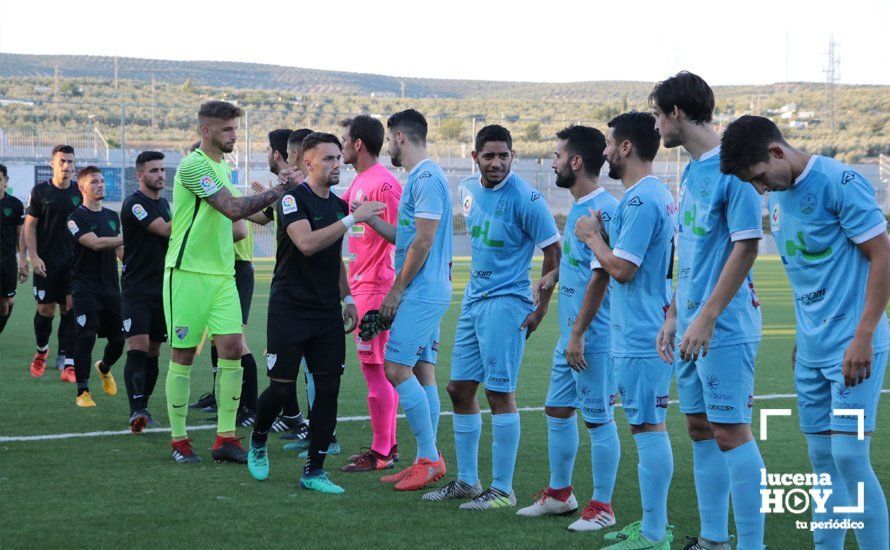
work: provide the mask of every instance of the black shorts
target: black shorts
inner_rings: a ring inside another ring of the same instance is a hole
[[[78,293],[73,295],[73,308],[77,330],[96,330],[99,337],[110,338],[118,337],[123,338],[120,295],[116,294],[112,295],[85,293]]]
[[[18,282],[17,275],[17,264],[14,256],[11,260],[7,259],[0,260],[0,299],[15,297]]]
[[[235,260],[235,281],[241,307],[242,315],[242,324],[246,325],[248,321],[254,287],[254,268],[251,262],[240,260]]]
[[[328,319],[310,319],[269,311],[267,327],[267,368],[269,377],[287,380],[296,380],[301,361],[305,357],[309,373],[316,374],[343,373],[345,358],[345,335],[343,321],[339,317]]]
[[[121,308],[123,321],[122,325],[124,333],[127,338],[134,336],[147,334],[151,342],[165,342],[168,336],[163,307],[163,300],[161,295],[154,296],[127,294],[122,294],[121,299]]]
[[[34,294],[35,298],[39,304],[49,304],[53,303],[66,304],[66,297],[71,294],[72,276],[71,267],[70,263],[61,265],[46,265],[46,277],[40,276],[35,273],[33,277]]]

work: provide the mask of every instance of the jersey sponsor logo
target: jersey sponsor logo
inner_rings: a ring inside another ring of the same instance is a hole
[[[293,195],[286,195],[281,199],[282,210],[283,214],[290,214],[298,211],[297,203]]]
[[[662,408],[667,409],[668,407],[668,403],[669,397],[668,395],[664,395],[662,396],[656,396],[656,408]]]
[[[628,207],[629,206],[642,206],[643,203],[639,197],[640,196],[635,196],[627,202]]]
[[[814,194],[808,193],[802,200],[800,204],[800,209],[802,214],[808,215],[814,212],[816,208],[817,204],[817,200]]]
[[[486,280],[490,279],[493,272],[490,270],[483,270],[473,269],[470,275],[474,278]]]
[[[826,293],[826,289],[824,288],[818,290],[803,294],[797,297],[796,299],[799,304],[806,306],[812,305],[820,302],[824,300]]]
[[[804,259],[808,261],[815,261],[823,259],[831,255],[833,251],[832,247],[829,247],[821,251],[812,252],[808,250],[807,251],[804,233],[799,231],[796,236],[797,238],[797,243],[793,240],[786,240],[786,254],[793,257],[799,252]]]
[[[123,321],[123,331],[129,333],[132,324],[132,320],[133,319],[129,318]]]
[[[560,294],[562,294],[570,297],[574,295],[575,291],[575,289],[561,284],[560,287]]]
[[[778,232],[780,229],[780,218],[781,210],[780,206],[777,202],[773,207],[770,217],[770,227],[772,232]]]
[[[214,193],[217,189],[217,185],[210,176],[204,176],[200,181],[200,185],[202,189],[205,194],[210,194]]]
[[[365,233],[365,229],[364,225],[358,224],[349,229],[349,238],[359,238],[363,237]]]
[[[81,314],[76,317],[76,321],[77,323],[80,327],[84,327],[87,319],[85,314]]]
[[[691,227],[693,235],[701,237],[705,236],[707,233],[706,229],[697,225],[697,204],[693,204],[692,211],[688,210],[684,212],[683,221],[683,225]]]
[[[500,248],[504,246],[504,241],[502,240],[489,239],[490,221],[485,221],[483,226],[473,226],[470,232],[471,238],[475,239],[481,237],[484,244],[487,246],[495,248]]]
[[[268,370],[272,370],[276,363],[277,359],[277,354],[273,354],[269,353],[271,354],[267,354],[266,358],[267,368]]]
[[[140,221],[144,220],[148,215],[148,214],[144,207],[140,204],[137,203],[132,206],[131,210],[134,216]]]
[[[174,328],[174,332],[181,342],[184,338],[188,335],[189,329],[187,326],[177,326]]]
[[[79,229],[76,222],[74,220],[70,220],[67,222],[67,226],[72,235],[76,235]]]

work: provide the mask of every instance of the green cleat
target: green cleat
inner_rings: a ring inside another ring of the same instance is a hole
[[[330,480],[325,472],[321,471],[319,474],[308,476],[304,474],[300,480],[300,485],[303,489],[317,491],[326,494],[341,494],[345,492],[343,488],[337,485]]]
[[[641,521],[637,521],[629,524],[620,530],[607,533],[604,536],[604,540],[611,541],[619,541],[624,540],[639,533],[641,528]]]
[[[288,451],[299,452],[303,452],[308,450],[310,443],[309,439],[308,438],[299,440],[283,445],[283,450]]]
[[[670,525],[666,527],[664,537],[658,541],[651,541],[644,536],[641,531],[641,522],[637,521],[630,524],[619,531],[606,534],[604,540],[615,541],[615,544],[605,547],[612,550],[641,550],[645,549],[656,550],[670,550],[670,546],[673,539],[673,534]]]
[[[268,454],[268,447],[265,445],[258,447],[255,446],[252,440],[249,445],[248,460],[248,468],[251,474],[256,480],[261,481],[267,479],[269,475],[270,465]]]
[[[341,453],[341,448],[339,442],[334,439],[329,445],[326,455],[337,455]],[[304,459],[308,458],[308,452],[309,442],[307,439],[304,449],[299,453],[298,458]],[[287,450],[293,450],[287,448],[291,445],[297,445],[297,443],[293,444],[288,444],[283,447]]]

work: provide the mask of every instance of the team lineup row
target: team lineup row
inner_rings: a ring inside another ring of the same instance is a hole
[[[515,393],[526,341],[542,321],[558,286],[559,332],[546,402],[551,479],[539,499],[517,512],[520,517],[570,513],[580,508],[570,482],[579,444],[577,410],[590,434],[594,494],[569,530],[596,531],[617,525],[611,503],[621,452],[613,410],[620,399],[637,448],[642,518],[606,535],[611,548],[669,548],[674,536],[668,523],[667,497],[673,473],[673,453],[664,424],[673,377],[693,445],[693,466],[701,529],[685,548],[730,548],[729,507],[732,502],[738,548],[763,548],[764,522],[760,488],[764,463],[750,429],[762,312],[750,272],[762,237],[761,196],[766,191],[770,224],[795,295],[798,332],[792,358],[801,425],[814,471],[836,480],[827,510],[865,499],[855,536],[863,549],[888,547],[887,505],[869,460],[869,437],[858,438],[857,416],[833,416],[833,409],[860,409],[867,434],[873,432],[890,342],[885,311],[890,295],[890,247],[883,215],[867,182],[849,166],[793,149],[769,119],[743,115],[720,135],[711,127],[714,93],[702,78],[684,71],[656,85],[649,98],[653,113],[627,112],[610,120],[606,131],[572,125],[558,133],[553,164],[557,185],[575,198],[561,236],[543,196],[511,170],[512,136],[503,126],[489,125],[478,132],[472,156],[480,172],[460,182],[460,202],[472,246],[471,272],[455,334],[448,392],[452,402],[457,477],[422,497],[425,501],[463,500],[460,509],[484,511],[517,506],[512,484],[521,431]],[[62,313],[59,331],[62,378],[77,383],[77,405],[94,406],[88,384],[96,337],[108,338],[102,359],[94,364],[107,394],[117,393],[111,369],[127,345],[125,376],[134,433],[153,421],[146,405],[158,376],[157,356],[165,339],[173,348],[165,388],[176,462],[199,462],[186,433],[191,366],[205,335],[212,335],[215,372],[213,398],[204,403],[218,412],[213,459],[245,463],[258,481],[269,476],[268,433],[284,429],[307,458],[299,485],[325,494],[345,492],[323,470],[325,456],[339,451],[335,431],[340,380],[345,362],[345,334],[355,331],[357,354],[367,383],[373,440],[369,450],[351,457],[343,472],[389,470],[399,461],[395,417],[400,402],[418,449],[411,466],[380,479],[404,491],[424,489],[446,476],[446,462],[436,445],[440,404],[435,379],[440,324],[451,300],[452,196],[444,173],[426,154],[427,121],[414,109],[393,114],[385,124],[365,114],[343,122],[342,137],[307,129],[270,131],[269,164],[278,186],[240,197],[223,156],[234,148],[242,110],[227,102],[209,101],[197,113],[202,141],[178,166],[173,186],[173,210],[160,195],[166,183],[162,153],[144,152],[137,159],[138,190],[124,201],[120,215],[102,206],[104,179],[95,166],[74,173],[74,150],[64,145],[53,150],[53,180],[36,185],[26,212],[3,196],[3,325],[10,314],[16,276],[34,270],[36,353],[30,373],[43,376],[56,304]],[[277,251],[268,309],[266,352],[269,387],[257,396],[256,364],[243,336],[253,290],[249,223],[276,223]],[[678,201],[653,174],[652,163],[660,145],[685,148],[692,159],[683,172]],[[481,383],[492,412],[492,481],[484,490],[477,468],[482,419],[477,394]],[[310,379],[309,424],[300,415],[295,382],[302,363]],[[814,529],[815,546],[842,549],[846,529]],[[352,164],[358,175],[342,198],[333,194],[341,163]],[[619,202],[599,185],[604,163],[626,190]],[[392,164],[408,171],[404,187],[377,159],[385,143]],[[544,254],[541,276],[533,285],[528,271],[536,247]],[[254,426],[247,451],[235,438],[235,425]],[[833,512],[814,513],[814,521],[843,519]],[[348,266],[341,254],[344,237],[349,250]],[[118,256],[124,265],[118,285]]]

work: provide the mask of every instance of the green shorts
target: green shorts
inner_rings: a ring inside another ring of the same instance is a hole
[[[241,308],[234,278],[231,276],[202,274],[167,267],[163,281],[164,311],[172,348],[184,349],[197,347],[205,333],[221,335],[242,333]]]

